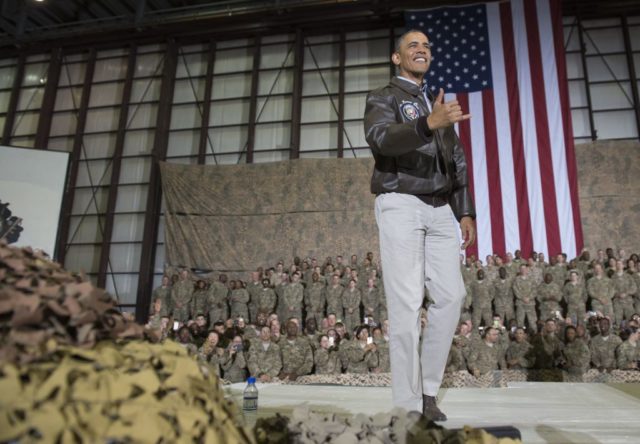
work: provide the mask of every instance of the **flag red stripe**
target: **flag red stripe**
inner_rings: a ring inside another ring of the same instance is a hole
[[[500,3],[500,11],[504,54],[508,100],[509,104],[512,146],[516,192],[518,203],[518,211],[520,242],[520,248],[525,257],[529,256],[533,249],[532,235],[524,153],[523,135],[522,131],[518,84],[511,9],[510,2]]]
[[[535,0],[524,0],[525,19],[527,30],[527,37],[533,97],[533,109],[534,109],[540,171],[548,251],[549,255],[560,253],[562,249],[561,245],[553,165],[549,130],[546,98],[544,92],[545,88],[542,67],[542,58]]]
[[[494,95],[492,90],[485,90],[482,94],[485,143],[488,188],[493,252],[497,253],[504,256],[506,252],[504,222],[502,199],[502,192],[500,178],[500,165],[499,161],[497,133],[495,121],[496,117],[495,112]]]
[[[459,137],[462,144],[466,159],[467,167],[467,172],[469,184],[469,190],[475,201],[473,163],[471,133],[470,122],[467,120],[459,122],[458,127]],[[457,94],[456,97],[464,113],[468,113],[469,107],[469,102],[468,93]],[[476,241],[472,246],[466,249],[466,256],[474,255],[478,259],[478,244]]]
[[[554,39],[556,64],[561,107],[563,119],[563,127],[567,167],[567,171],[571,200],[573,220],[576,243],[576,253],[579,255],[584,245],[579,201],[576,160],[569,100],[568,85],[568,80],[563,39],[564,35],[562,21],[562,17],[560,0],[550,0],[550,6]]]

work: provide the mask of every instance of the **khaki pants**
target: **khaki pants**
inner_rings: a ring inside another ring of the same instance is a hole
[[[379,231],[381,258],[390,327],[390,351],[393,404],[408,410],[422,410],[422,394],[436,396],[441,383],[454,332],[460,315],[460,310],[466,293],[460,270],[460,245],[457,234],[458,226],[449,205],[435,208],[422,202],[415,196],[388,192],[377,197],[375,203],[375,212]],[[428,308],[427,323],[420,346],[420,308],[422,304],[425,284],[434,303]]]

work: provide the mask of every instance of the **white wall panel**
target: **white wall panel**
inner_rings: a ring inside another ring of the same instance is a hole
[[[118,193],[115,210],[116,213],[125,212],[145,211],[147,202],[148,185],[121,185],[118,189]]]
[[[287,67],[288,66],[293,66],[294,56],[292,46],[293,48],[293,43],[284,44],[268,45],[261,46],[260,53],[260,63],[259,68],[262,69]]]
[[[92,109],[88,110],[85,128],[85,133],[107,131],[113,131],[117,129],[117,127],[119,116],[119,108],[107,108],[105,109]]]
[[[70,218],[69,241],[71,243],[97,243],[102,242],[102,233],[100,225],[104,226],[104,216],[92,215],[88,215],[84,216],[73,216]]]
[[[621,82],[601,84],[595,84],[590,86],[593,109],[596,110],[623,108],[628,108],[633,106],[633,96],[631,90],[631,84],[628,82]]]
[[[590,82],[617,80],[628,80],[629,76],[627,64],[625,55],[610,55],[606,56],[590,57],[586,59]]]
[[[116,214],[114,216],[112,238],[110,239],[114,242],[135,242],[142,241],[144,230],[144,221],[145,217],[144,214]],[[112,245],[111,250],[113,256],[113,247]],[[120,193],[122,190],[119,190],[119,195]]]
[[[245,125],[240,126],[216,128],[212,128],[208,130],[209,139],[213,146],[213,151],[216,153],[225,153],[236,152],[244,150],[247,142],[247,133],[248,127]],[[211,147],[207,147],[207,153],[211,151]],[[258,135],[256,130],[256,139],[258,139]]]
[[[126,129],[151,128],[156,126],[157,118],[157,111],[158,105],[154,104],[134,104],[129,107],[128,119]]]
[[[170,127],[172,130],[177,129],[183,129],[199,127],[201,124],[201,112],[196,104],[188,104],[186,105],[177,105],[172,108],[171,117],[171,122]]]
[[[267,123],[263,124],[256,124],[255,129],[255,138],[254,151],[266,150],[290,147],[290,124],[272,123],[274,124]]]
[[[212,93],[212,99],[221,99],[228,98],[247,97],[250,95],[251,83],[251,74],[235,74],[233,75],[216,76],[213,78]]]
[[[346,66],[353,65],[379,63],[390,63],[389,43],[388,39],[363,40],[346,43],[345,64]]]
[[[313,95],[334,94],[338,93],[339,87],[339,74],[337,70],[323,70],[319,71],[308,71],[303,73],[303,84],[302,95]]]
[[[147,79],[133,80],[132,87],[131,97],[130,102],[133,103],[143,101],[148,101],[157,100],[159,96],[161,81],[160,79],[155,78],[153,79]]]
[[[292,91],[293,87],[293,71],[290,69],[282,69],[284,70],[273,71],[259,72],[258,89],[258,95],[266,95],[270,93],[273,94],[288,93]]]
[[[256,123],[257,122],[282,121],[291,119],[291,96],[271,96],[257,99]]]
[[[127,66],[127,57],[122,57],[118,58],[112,58],[96,61],[94,71],[93,82],[108,81],[123,79],[125,78]]]
[[[75,111],[68,111],[66,112],[61,112],[55,113],[52,117],[52,121],[50,135],[52,136],[67,135],[71,135],[75,134],[77,122],[77,117]]]
[[[122,95],[124,86],[124,82],[116,82],[112,83],[106,83],[93,85],[91,89],[91,94],[89,100],[89,107],[94,107],[110,105],[119,105],[122,101]]]
[[[154,143],[155,129],[150,129],[148,130],[134,130],[126,132],[125,137],[123,151],[125,156],[146,154],[150,154],[152,152]]]
[[[253,61],[253,47],[249,47],[245,48],[241,48],[224,50],[217,50],[214,67],[214,74],[228,73],[242,71],[249,71],[252,69]]]
[[[135,274],[108,274],[105,287],[106,291],[116,298],[120,304],[135,304],[137,299],[138,275],[134,273]],[[116,263],[115,260],[110,258],[111,260],[111,264],[115,271],[120,264]],[[127,310],[124,307],[123,310]]]
[[[119,182],[120,184],[137,183],[143,183],[149,181],[151,166],[151,157],[140,157],[138,158],[122,158]]]
[[[81,152],[81,158],[105,158],[110,157],[113,155],[115,148],[115,144],[116,134],[93,134],[83,136],[83,146]]]
[[[186,47],[183,51],[179,51],[178,61],[176,73],[176,78],[181,78],[203,76],[206,74],[207,66],[207,53],[186,54]]]
[[[301,126],[300,137],[300,151],[304,151],[328,149],[333,149],[337,148],[337,123],[332,123],[328,124],[309,124]]]
[[[597,133],[598,139],[631,138],[638,138],[634,111],[630,110],[628,111],[614,111],[594,113],[594,122]]]
[[[91,245],[70,245],[66,253],[64,265],[67,270],[79,272],[83,271],[88,273],[97,271],[99,266],[100,254],[100,247]]]
[[[339,64],[339,45],[337,44],[329,44],[305,46],[304,51],[304,60],[303,69],[313,69],[333,67],[337,67]]]
[[[59,86],[63,86],[83,84],[86,70],[86,63],[64,63],[61,68],[61,70],[59,82]],[[70,57],[65,57],[65,62],[69,62]]]
[[[0,88],[4,89],[5,88],[12,88],[14,80],[16,70],[15,66],[9,66],[7,67],[0,68]]]
[[[338,118],[337,110],[338,106],[338,96],[328,96],[322,97],[303,98],[301,104],[301,123],[316,122],[321,122],[337,120]]]
[[[20,92],[17,106],[17,110],[27,110],[40,109],[42,103],[44,92],[44,87],[40,86],[41,87],[29,88],[23,88]]]
[[[197,155],[199,144],[199,130],[186,130],[184,131],[179,131],[171,132],[169,136],[167,155],[167,157],[185,156],[192,155]]]
[[[238,100],[229,100],[212,102],[210,106],[209,125],[214,126],[247,123],[249,118],[249,99],[240,99]]]
[[[99,187],[94,189],[88,188],[81,188],[76,190],[73,201],[72,214],[76,215],[91,214],[103,213],[106,211],[108,196],[108,189],[106,188]],[[97,224],[97,218],[95,221]]]

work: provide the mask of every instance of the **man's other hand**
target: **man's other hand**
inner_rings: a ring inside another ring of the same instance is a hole
[[[462,109],[457,100],[453,100],[448,102],[444,102],[444,90],[441,88],[437,97],[433,105],[432,111],[427,118],[427,124],[430,130],[448,127],[460,121],[471,119],[471,114],[463,114]]]

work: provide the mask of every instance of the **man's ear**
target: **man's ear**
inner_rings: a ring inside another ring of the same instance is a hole
[[[400,65],[400,56],[398,52],[394,52],[391,57],[392,63],[397,66]]]

